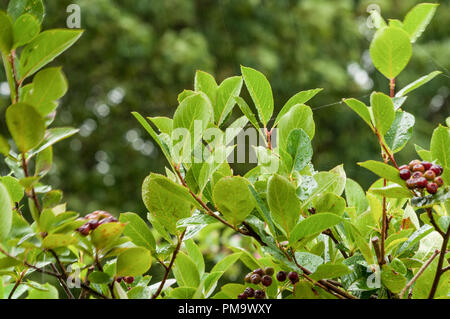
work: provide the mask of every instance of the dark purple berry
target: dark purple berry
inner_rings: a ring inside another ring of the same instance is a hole
[[[426,187],[426,188],[428,192],[428,193],[432,194],[436,194],[436,193],[438,189],[438,185],[435,183],[428,183]]]
[[[290,272],[288,275],[288,277],[292,284],[296,284],[299,280],[299,276],[297,272]]]
[[[123,277],[117,277],[116,280],[119,284],[123,279]]]
[[[123,280],[128,284],[132,284],[134,281],[134,277],[128,276],[126,277],[124,277]]]
[[[264,299],[265,297],[265,292],[262,290],[256,290],[255,293],[255,299]]]
[[[259,268],[255,270],[254,269],[253,274],[257,274],[262,277],[263,275],[264,277],[265,273],[263,269],[261,268]]]
[[[266,267],[264,270],[265,274],[269,276],[272,276],[274,273],[274,268],[272,267]]]
[[[262,277],[262,281],[261,279],[263,285],[267,287],[271,285],[272,283],[272,278],[270,276],[266,275]]]
[[[423,167],[424,165],[425,170],[429,170],[432,166],[433,164],[429,162],[423,161],[425,162],[422,162]]]
[[[258,274],[253,274],[251,277],[251,283],[256,284],[256,285],[260,283],[261,281],[261,276]]]
[[[425,170],[424,166],[421,164],[418,164],[414,165],[414,166],[412,170],[415,172],[422,172],[422,174]]]
[[[242,293],[238,295],[238,299],[242,299],[243,300],[247,299],[247,295],[244,293]]]
[[[245,282],[250,283],[251,283],[251,278],[253,274],[252,273],[248,273],[245,277],[244,280]]]
[[[438,186],[439,187],[443,185],[444,183],[444,182],[441,176],[436,177],[434,180],[434,184],[435,182]]]
[[[277,280],[281,282],[282,282],[286,281],[287,277],[287,273],[284,271],[279,271],[276,276]]]
[[[421,177],[416,180],[416,187],[419,188],[423,188],[427,187],[428,182],[426,178],[425,177]]]
[[[431,181],[435,179],[436,175],[435,172],[432,171],[432,170],[429,170],[425,171],[425,172],[423,176],[424,177],[428,180],[432,180]]]
[[[255,290],[253,288],[249,287],[248,287],[244,290],[244,294],[246,294],[246,296],[250,298],[254,297],[255,293]]]
[[[406,180],[410,178],[411,177],[411,173],[409,169],[403,169],[399,171],[400,177],[404,180]]]

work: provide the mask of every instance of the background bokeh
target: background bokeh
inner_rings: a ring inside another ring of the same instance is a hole
[[[314,110],[318,132],[314,140],[315,153],[313,161],[317,169],[327,170],[343,162],[348,175],[367,188],[376,177],[356,166],[356,162],[379,157],[377,142],[362,121],[339,101],[345,97],[358,97],[367,102],[370,90],[388,91],[388,83],[372,66],[368,52],[369,43],[374,31],[367,22],[368,4],[379,4],[383,16],[402,19],[405,13],[419,1],[409,0],[364,1],[352,0],[118,0],[46,0],[47,14],[43,28],[66,27],[67,7],[71,2],[81,6],[82,26],[86,31],[78,43],[53,63],[63,66],[71,88],[61,103],[55,125],[69,125],[81,128],[79,135],[55,146],[55,167],[47,179],[49,183],[63,190],[70,209],[84,214],[97,209],[104,209],[116,214],[127,211],[145,214],[140,194],[142,181],[150,171],[163,172],[166,162],[149,137],[129,112],[137,111],[146,116],[171,116],[176,108],[178,92],[192,88],[195,71],[201,69],[210,72],[220,81],[229,76],[239,74],[239,65],[251,66],[265,73],[272,85],[278,110],[289,97],[301,90],[321,87],[325,90],[309,103]],[[427,148],[433,128],[449,115],[450,37],[450,1],[440,1],[441,5],[426,32],[414,46],[414,54],[406,70],[396,81],[399,88],[436,69],[445,73],[411,94],[404,108],[416,116],[417,124],[412,141],[398,157],[399,164],[415,157],[414,143]],[[7,86],[2,73],[0,79],[0,111],[8,105]],[[0,0],[0,9],[6,9],[8,0]],[[1,130],[5,131],[5,122],[1,118]],[[241,116],[236,107],[234,117]],[[7,168],[0,166],[3,174]]]

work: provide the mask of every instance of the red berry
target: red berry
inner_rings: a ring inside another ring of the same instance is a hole
[[[105,224],[113,222],[117,222],[118,221],[115,217],[111,216],[109,217],[104,218],[99,221],[99,225]]]
[[[92,230],[94,230],[100,225],[98,221],[94,219],[90,219],[92,220],[89,220],[88,224],[89,224]]]
[[[263,285],[267,287],[271,285],[272,283],[272,278],[270,276],[266,275],[262,277],[262,281],[261,279]]]
[[[422,163],[418,160],[414,160],[410,162],[409,165],[409,169],[412,170],[414,169],[412,168],[416,165],[421,164]]]
[[[414,189],[416,186],[416,179],[412,178],[411,178],[407,180],[406,183],[407,188],[412,189]]]
[[[117,277],[116,280],[119,284],[124,278],[122,277]]]
[[[253,274],[251,277],[251,281],[252,283],[257,285],[258,284],[261,282],[261,276],[258,274]]]
[[[416,180],[416,187],[420,188],[424,188],[427,187],[427,183],[428,183],[427,179],[425,177],[421,177]]]
[[[441,176],[436,177],[434,180],[434,184],[435,182],[438,186],[439,187],[443,185],[444,183],[444,182]]]
[[[430,169],[431,170],[438,176],[442,174],[443,170],[441,166],[437,165],[433,165]]]
[[[292,284],[294,284],[298,282],[299,280],[299,276],[297,272],[290,272],[288,275],[288,277]]]
[[[265,273],[263,269],[259,268],[255,270],[254,269],[253,274],[257,274],[262,277],[263,275],[264,277]]]
[[[404,180],[406,180],[410,178],[411,174],[410,170],[408,169],[403,169],[399,171],[400,177]]]
[[[87,223],[78,228],[78,233],[79,231],[81,235],[85,236],[89,235],[89,233],[91,229],[91,227],[89,223]]]
[[[403,165],[399,167],[399,171],[404,169],[408,169],[409,171],[409,166],[407,165]]]
[[[428,192],[431,194],[435,194],[436,193],[438,189],[438,185],[435,183],[428,183],[426,187]]]
[[[411,176],[414,180],[415,179],[419,178],[423,176],[423,173],[419,171],[414,172]]]
[[[429,162],[423,161],[425,162],[422,162],[423,167],[424,165],[425,170],[429,170],[432,166],[433,164]]]
[[[436,175],[432,170],[429,170],[425,171],[424,175],[423,175],[426,179],[430,180],[434,180],[436,176]]]
[[[126,277],[123,278],[123,279],[126,283],[131,284],[134,282],[134,277],[128,276]]]
[[[244,291],[244,293],[247,297],[252,298],[250,297],[254,297],[255,293],[255,290],[253,288],[249,287],[247,287]]]
[[[255,293],[255,299],[264,299],[265,297],[265,292],[262,290],[256,290]]]
[[[238,295],[238,299],[242,299],[243,300],[247,299],[247,295],[244,293],[242,293]]]
[[[412,170],[415,172],[422,172],[422,174],[425,170],[424,166],[421,164],[417,164],[415,165],[414,165]]]
[[[287,278],[287,273],[284,271],[279,271],[276,276],[277,280],[281,282],[284,282]]]

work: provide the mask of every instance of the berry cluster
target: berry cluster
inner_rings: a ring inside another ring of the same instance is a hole
[[[88,236],[90,232],[94,230],[99,226],[103,224],[105,224],[113,222],[118,222],[118,220],[113,216],[109,213],[105,211],[95,211],[83,217],[83,220],[87,220],[87,222],[76,230],[84,236]]]
[[[131,276],[127,276],[125,277],[117,277],[116,280],[119,284],[123,279],[124,282],[128,284],[132,284],[134,282],[135,278]]]
[[[406,181],[406,184],[409,189],[413,189],[422,190],[426,189],[429,194],[435,194],[438,190],[439,187],[443,185],[443,180],[441,176],[443,172],[443,168],[439,165],[434,164],[425,161],[413,160],[408,165],[404,165],[399,168],[399,173],[401,178]]]
[[[264,270],[259,268],[250,273],[245,276],[245,282],[250,283],[257,285],[261,284],[265,287],[269,287],[272,283],[272,277],[274,273],[274,269],[271,267],[266,267]],[[266,295],[264,289],[258,289],[256,290],[248,286],[244,291],[244,292],[238,295],[238,299],[246,299],[250,298],[261,299],[265,299]],[[299,281],[299,277],[298,273],[293,271],[288,273],[284,271],[279,271],[276,276],[277,280],[280,282],[284,282],[288,279],[294,285]]]

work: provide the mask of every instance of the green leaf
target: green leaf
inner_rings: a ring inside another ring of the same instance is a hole
[[[302,210],[309,208],[309,205],[315,197],[327,192],[331,192],[339,196],[342,194],[345,188],[346,181],[346,177],[341,166],[339,166],[333,170],[329,172],[320,172],[314,175],[313,177],[317,185],[312,192],[308,198],[308,199],[303,202],[302,206]],[[340,169],[343,172],[339,172]]]
[[[438,75],[442,73],[443,72],[438,71],[434,71],[424,76],[409,84],[395,94],[396,97],[403,97],[405,96],[410,92],[420,87],[430,81]]]
[[[440,125],[434,131],[431,140],[430,148],[431,154],[433,159],[437,159],[441,165],[446,167],[450,167],[450,129],[444,126]]]
[[[227,256],[221,260],[212,268],[211,273],[216,272],[225,272],[234,264],[241,258],[242,254],[243,253],[239,252]]]
[[[134,247],[126,250],[117,257],[116,276],[131,276],[136,277],[145,274],[150,268],[152,259],[150,251],[142,247]]]
[[[398,293],[403,289],[407,282],[407,279],[402,275],[394,270],[391,266],[387,265],[383,265],[381,273],[381,281],[383,285],[393,293]]]
[[[0,153],[4,155],[5,157],[9,155],[10,150],[10,146],[8,142],[4,137],[0,135]]]
[[[0,11],[0,51],[6,56],[10,51],[13,45],[13,26],[10,18],[2,11]]]
[[[35,167],[35,176],[39,176],[42,177],[48,173],[51,170],[53,161],[53,149],[52,147],[48,147],[42,151],[37,155]]]
[[[99,271],[95,271],[91,273],[90,273],[88,277],[89,282],[97,284],[108,284],[112,279],[110,275],[106,273]]]
[[[314,199],[313,203],[313,207],[315,208],[317,213],[332,213],[337,215],[342,216],[346,207],[346,203],[343,198],[333,193],[324,193]]]
[[[313,118],[313,113],[310,107],[305,105],[301,105],[297,104],[290,109],[280,120],[278,126],[278,137],[279,145],[280,149],[286,149],[288,137],[291,131],[295,129],[303,129],[308,135],[311,140],[313,139],[315,132],[315,124]]]
[[[232,110],[236,102],[234,98],[240,94],[243,82],[242,77],[236,76],[225,79],[220,85],[217,91],[217,100],[214,109],[214,119],[218,126],[222,125]]]
[[[122,213],[119,218],[120,222],[126,224],[124,229],[123,234],[131,239],[131,240],[135,245],[144,247],[151,251],[156,251],[156,243],[151,231],[148,226],[142,218],[138,215],[134,213]]]
[[[200,276],[203,276],[205,269],[205,264],[202,252],[198,246],[195,243],[193,239],[189,239],[189,240],[184,241],[184,244],[189,256],[194,262],[196,265],[196,267],[199,272]]]
[[[54,111],[54,105],[52,102],[61,98],[67,92],[68,86],[67,81],[60,67],[53,67],[42,70],[36,74],[33,80],[33,89],[31,93],[29,93],[24,101],[34,106],[43,117]]]
[[[47,130],[45,136],[44,140],[42,142],[37,148],[32,150],[29,155],[29,157],[31,157],[41,152],[55,144],[76,134],[80,131],[77,129],[70,127],[59,127],[57,128],[52,128]]]
[[[414,284],[413,295],[412,294],[413,299],[427,299],[429,294],[435,277],[438,264],[438,258],[435,258],[433,261],[424,271],[418,278]],[[437,287],[435,295],[435,298],[441,298],[439,297],[447,298],[448,294],[448,283],[450,279],[450,272],[446,270],[446,272],[442,274]]]
[[[173,270],[177,283],[181,287],[188,287],[197,288],[200,282],[200,276],[196,266],[192,259],[182,252],[179,252],[175,261]]]
[[[198,91],[205,93],[208,97],[212,105],[216,105],[216,98],[217,94],[218,86],[213,76],[206,72],[198,70],[196,73],[194,83],[195,91],[200,92]]]
[[[1,182],[0,185],[0,242],[6,239],[11,229],[12,223],[12,219],[13,215],[12,214],[11,199],[7,189]]]
[[[289,99],[278,114],[275,121],[273,126],[276,126],[283,115],[287,113],[293,106],[299,104],[303,104],[310,100],[311,99],[316,95],[324,89],[321,88],[317,88],[319,89],[313,89],[305,91],[302,91],[296,94]]]
[[[412,197],[412,193],[407,189],[396,184],[392,184],[385,187],[379,188],[371,188],[369,191],[374,194],[388,198],[410,198]]]
[[[13,27],[14,45],[15,48],[22,46],[30,42],[39,34],[40,30],[40,24],[36,17],[30,14],[24,14],[17,19],[14,23]]]
[[[295,129],[290,132],[287,141],[287,146],[286,150],[289,154],[293,160],[293,165],[292,169],[297,171],[301,171],[310,162],[312,158],[313,152],[311,141],[308,136],[303,129]]]
[[[45,131],[45,124],[44,120],[38,112],[30,105],[23,103],[17,103],[9,106],[6,112],[6,121],[10,132],[17,146],[22,153],[26,152],[37,146],[43,140]]]
[[[410,10],[406,16],[403,22],[403,27],[406,32],[410,35],[411,41],[413,44],[419,36],[422,34],[434,15],[437,7],[440,4],[428,3],[420,3]]]
[[[21,73],[20,81],[22,81],[29,76],[33,74],[61,54],[76,42],[84,31],[78,30],[54,29],[52,30],[48,30],[41,33],[30,43],[24,47],[19,62]]]
[[[121,236],[125,227],[125,224],[117,222],[102,224],[94,230],[91,234],[92,243],[97,249],[101,249],[106,247],[111,244]]]
[[[248,105],[245,101],[245,100],[238,96],[239,97],[235,97],[235,100],[242,112],[254,127],[258,130],[259,130],[258,119],[257,121],[256,117]]]
[[[315,272],[318,267],[324,262],[323,258],[314,254],[306,252],[296,252],[295,255],[296,259],[299,264],[303,266],[307,269],[312,272]]]
[[[10,0],[8,7],[8,13],[14,20],[18,19],[22,15],[28,13],[36,17],[40,24],[44,17],[45,13],[45,9],[42,0]]]
[[[269,180],[268,185],[268,191],[267,199],[273,221],[286,235],[289,239],[292,230],[297,223],[300,215],[300,202],[296,194],[296,188],[285,178],[275,173]]]
[[[192,299],[195,293],[196,293],[196,289],[192,287],[178,287],[170,291],[169,296],[171,298],[178,299],[182,299],[186,300],[188,299]]]
[[[401,186],[406,188],[406,186],[405,181],[400,178],[398,170],[394,167],[384,163],[372,160],[368,160],[370,161],[362,162],[361,162],[357,164],[371,171],[377,175],[388,180],[393,182]]]
[[[413,132],[413,128],[415,123],[415,119],[413,115],[409,113],[400,111],[395,113],[395,117],[394,121],[392,125],[384,137],[386,143],[389,148],[395,153],[400,152],[407,143],[411,137]]]
[[[343,101],[356,113],[368,124],[371,129],[373,129],[373,127],[370,112],[368,107],[362,102],[356,99],[352,98],[348,99],[344,99]]]
[[[272,90],[269,82],[265,76],[260,72],[254,69],[247,67],[241,66],[241,70],[246,86],[255,105],[258,112],[259,117],[262,123],[266,126],[273,114],[274,104]]]
[[[422,160],[432,162],[433,159],[432,158],[431,152],[427,150],[416,144],[415,145],[415,149],[417,154],[419,155]]]
[[[158,128],[161,133],[165,133],[169,135],[171,135],[171,134],[173,130],[173,120],[169,118],[165,117],[148,117],[149,120]]]
[[[344,220],[340,217],[331,213],[322,213],[320,214],[312,215],[296,224],[289,239],[290,243],[294,243],[301,239],[312,235],[319,234],[323,231],[338,224]]]
[[[338,278],[342,276],[350,273],[351,271],[346,265],[342,264],[323,264],[319,266],[318,266],[317,270],[310,276],[312,279],[317,281],[323,279],[327,279]]]
[[[19,203],[23,197],[24,195],[24,189],[17,179],[11,176],[5,176],[0,178],[0,182],[5,186],[8,191],[9,194],[12,201],[12,203]]]
[[[251,213],[255,206],[255,203],[252,195],[248,187],[249,183],[245,178],[238,176],[231,177],[225,177],[219,180],[214,187],[213,194],[214,202],[219,210],[232,225],[236,226],[242,222]]]
[[[77,240],[77,238],[71,235],[65,234],[49,234],[49,235],[45,237],[42,243],[42,247],[46,249],[53,249],[63,247],[67,247],[70,245],[74,244]]]
[[[46,283],[42,285],[46,290],[31,288],[28,292],[27,300],[28,299],[58,299],[59,297],[58,290],[53,286],[48,283]]]
[[[191,213],[191,205],[195,204],[187,188],[175,183],[164,176],[156,174],[150,174],[144,181],[142,189],[142,196],[144,203],[152,216],[155,219],[169,231],[173,234],[177,234],[178,232],[176,225],[178,220],[185,218],[190,217]]]
[[[383,75],[389,79],[395,78],[407,65],[412,55],[412,47],[410,42],[410,38],[407,32],[399,28],[390,26],[390,27],[381,28],[376,33],[370,45],[370,52],[371,58],[375,66]]]
[[[390,97],[382,93],[374,92],[370,96],[373,115],[376,129],[378,130],[381,135],[385,135],[387,133],[395,119],[395,112],[393,103]]]
[[[347,201],[349,207],[355,207],[356,211],[358,215],[362,213],[367,210],[368,206],[368,202],[366,198],[365,193],[361,186],[358,183],[351,179],[347,178],[346,183],[345,189],[345,193]]]

